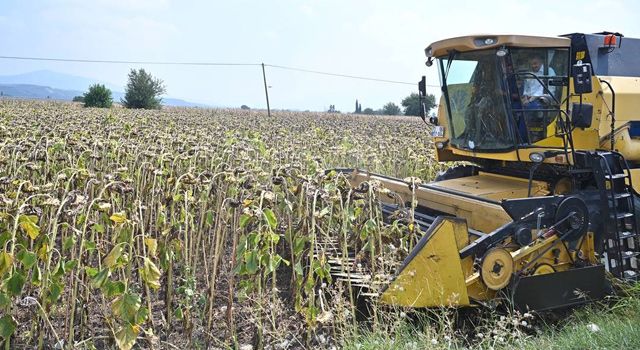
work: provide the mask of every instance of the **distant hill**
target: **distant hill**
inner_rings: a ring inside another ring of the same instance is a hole
[[[122,88],[113,84],[97,81],[94,79],[46,70],[40,70],[31,72],[14,75],[8,75],[0,76],[0,84],[18,84],[37,85],[55,88],[65,90],[69,90],[86,91],[90,85],[97,83],[103,84],[108,88],[114,91],[122,90]]]
[[[124,96],[123,92],[118,91],[120,88],[112,84],[96,81],[88,78],[62,73],[45,70],[41,70],[22,74],[0,76],[0,91],[3,96],[20,98],[37,99],[72,100],[74,96],[78,96],[87,91],[89,86],[96,83],[101,83],[111,90],[114,102],[119,102]],[[163,97],[163,105],[171,106],[192,107],[211,107],[204,104],[186,101],[181,99],[167,97]]]

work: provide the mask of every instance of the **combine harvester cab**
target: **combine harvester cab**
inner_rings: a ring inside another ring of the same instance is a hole
[[[633,185],[640,183],[640,132],[640,121],[634,111],[640,110],[640,70],[637,60],[640,50],[640,40],[627,38],[618,33],[576,34],[554,38],[507,35],[487,35],[453,38],[431,44],[426,50],[427,66],[437,65],[443,93],[437,115],[429,119],[438,161],[462,161],[474,164],[451,168],[433,183],[417,184],[353,169],[339,169],[347,175],[352,186],[375,182],[402,199],[402,203],[382,203],[382,211],[389,219],[404,206],[416,203],[411,218],[424,234],[387,284],[371,293],[387,304],[412,307],[470,306],[506,302],[522,310],[547,310],[602,299],[607,289],[607,276],[633,282],[639,274],[638,195]],[[420,96],[427,96],[424,76],[419,85]]]

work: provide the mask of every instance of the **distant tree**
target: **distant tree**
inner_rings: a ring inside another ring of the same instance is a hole
[[[84,103],[84,96],[76,96],[74,97],[73,97],[72,101],[75,102],[80,102]]]
[[[167,92],[162,80],[155,78],[143,69],[136,70],[132,69],[129,74],[124,99],[121,100],[122,104],[128,108],[147,109],[159,109],[161,106],[162,98],[159,96]]]
[[[250,107],[246,105],[242,105],[240,108],[243,110],[250,110]]]
[[[390,103],[385,104],[382,109],[382,114],[385,115],[399,115],[401,114],[401,110],[399,106],[392,102],[388,102]]]
[[[420,116],[420,101],[419,94],[413,93],[408,96],[402,100],[401,104],[404,109],[404,114],[408,116]],[[432,108],[436,107],[435,96],[431,94],[427,94],[424,101],[425,105],[426,112],[427,116]]]
[[[362,108],[361,103],[360,105],[358,101],[356,98],[355,105],[355,109],[354,113],[357,114],[361,114],[362,112]]]
[[[108,88],[101,84],[95,84],[90,86],[88,92],[84,93],[83,98],[84,106],[87,107],[110,108],[113,102],[111,92]]]
[[[372,108],[365,108],[362,112],[362,114],[368,115],[372,115],[376,114],[376,110],[375,112]]]
[[[335,105],[330,105],[328,111],[326,112],[331,113],[336,113]]]

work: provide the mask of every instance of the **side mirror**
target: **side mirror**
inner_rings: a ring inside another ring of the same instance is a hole
[[[422,76],[422,79],[419,81],[418,86],[419,97],[420,111],[420,116],[422,120],[426,122],[426,112],[424,103],[426,94],[426,76]]]
[[[575,93],[580,94],[591,93],[593,89],[592,88],[592,79],[591,81],[592,73],[592,69],[591,64],[587,63],[584,64],[580,61],[574,65],[572,67],[573,89]]]

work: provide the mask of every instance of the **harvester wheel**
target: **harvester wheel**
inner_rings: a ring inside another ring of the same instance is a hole
[[[480,273],[483,281],[488,288],[496,291],[506,287],[509,283],[514,270],[514,263],[510,252],[502,248],[493,248],[485,254],[482,260]]]

